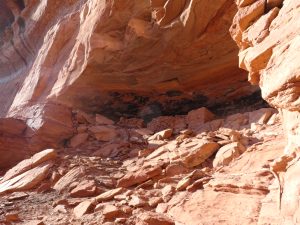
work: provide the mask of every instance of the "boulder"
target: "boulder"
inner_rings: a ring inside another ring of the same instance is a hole
[[[93,201],[86,200],[88,201],[84,201],[79,204],[74,208],[73,212],[76,218],[80,218],[84,215],[90,213],[94,206],[92,202]]]
[[[115,196],[123,192],[124,192],[124,188],[120,187],[118,188],[116,188],[105,192],[101,194],[96,197],[95,197],[94,201],[98,202],[107,201],[108,201],[114,198],[114,196]]]
[[[141,225],[143,224],[148,225],[175,225],[175,222],[168,217],[163,214],[151,212],[144,212],[138,216],[138,221],[143,223],[137,223],[137,224]]]
[[[17,164],[16,166],[6,172],[6,173],[1,181],[2,182],[6,181],[15,177],[20,174],[25,172],[47,161],[48,161],[56,159],[57,156],[57,152],[53,149],[47,149],[33,155],[30,159],[26,159]]]
[[[65,191],[67,191],[70,185],[76,181],[80,180],[85,174],[84,168],[82,167],[75,167],[69,171],[59,179],[57,183],[55,184],[53,188],[58,191],[60,192]]]
[[[225,128],[229,128],[235,130],[239,130],[244,126],[249,124],[249,116],[248,114],[244,114],[239,113],[231,115],[225,118],[224,126]]]
[[[12,178],[5,181],[1,181],[0,186],[0,195],[7,193],[19,191],[26,191],[31,189],[35,187],[41,183],[47,176],[50,168],[53,166],[53,162],[45,162],[41,164],[40,164],[35,167],[24,172]]]
[[[97,140],[101,141],[105,141],[106,142],[111,141],[115,138],[117,137],[118,133],[114,127],[108,126],[93,126],[89,128],[89,131],[93,133]]]
[[[145,199],[144,199],[139,196],[133,195],[132,194],[130,201],[128,203],[129,206],[136,207],[143,207],[149,204],[148,203]]]
[[[276,110],[271,108],[263,108],[258,110],[250,112],[249,113],[249,121],[250,125],[251,123],[266,124],[270,118],[275,112],[276,114]]]
[[[229,165],[232,161],[239,157],[240,155],[246,151],[246,149],[241,143],[237,142],[233,142],[233,143],[228,144],[220,148],[217,153],[214,160],[213,161],[213,166],[216,167],[225,166]]]
[[[96,124],[101,125],[113,125],[114,123],[115,122],[102,115],[98,114],[96,114]]]
[[[187,114],[186,119],[188,126],[188,128],[192,130],[196,130],[203,124],[214,119],[214,114],[212,113],[204,107],[194,110],[191,111]]]
[[[87,197],[94,196],[96,194],[97,188],[96,184],[94,180],[85,180],[81,182],[70,192],[70,196],[73,197]]]
[[[162,171],[161,167],[157,165],[157,166],[142,167],[140,170],[134,172],[130,172],[128,173],[117,182],[117,186],[120,187],[128,187],[145,182],[153,177],[160,175],[162,172]]]
[[[192,178],[188,177],[184,177],[186,178],[181,179],[178,183],[176,187],[177,192],[178,191],[182,191],[186,189],[191,183],[192,182]]]
[[[173,130],[171,129],[167,129],[156,133],[148,138],[148,140],[161,140],[168,139],[172,136]]]
[[[145,158],[148,160],[156,161],[157,163],[162,162],[168,163],[172,162],[181,163],[185,166],[183,167],[191,168],[199,165],[211,156],[218,150],[220,146],[216,142],[210,141],[204,139],[192,138],[186,138],[183,142],[179,143],[172,141],[163,146],[160,147],[154,151],[149,155]],[[180,168],[179,170],[184,170],[184,168]]]
[[[200,141],[196,141],[188,143],[184,143],[180,145],[180,147],[178,151],[181,152],[181,156],[183,164],[187,167],[193,167],[201,164],[202,163],[211,156],[218,150],[220,146],[216,143],[214,142],[206,141],[198,140]]]
[[[85,142],[86,142],[89,136],[88,133],[80,133],[74,136],[70,139],[70,147],[75,148],[79,146]]]
[[[164,202],[168,202],[172,197],[174,195],[175,191],[176,190],[174,186],[170,185],[166,185],[161,191],[162,194],[162,198]]]
[[[122,216],[124,214],[122,210],[114,205],[108,204],[109,205],[104,205],[102,212],[103,216],[105,220],[114,220],[118,217]]]

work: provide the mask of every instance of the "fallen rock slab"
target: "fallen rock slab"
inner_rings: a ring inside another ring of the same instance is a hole
[[[233,142],[233,143],[228,144],[220,148],[217,153],[214,160],[213,161],[213,165],[214,167],[223,166],[227,166],[231,162],[238,157],[244,152],[246,151],[246,149],[241,143],[237,142]]]
[[[175,225],[175,222],[171,219],[168,217],[164,215],[159,213],[150,212],[147,212],[143,213],[138,216],[139,220],[139,223],[137,224],[141,225],[143,224],[146,225]]]
[[[82,202],[78,205],[75,207],[73,211],[76,218],[80,218],[84,215],[90,212],[94,206],[92,202],[92,201],[87,200],[87,201]]]
[[[132,198],[131,199],[128,204],[128,205],[134,207],[143,207],[147,205],[148,204],[145,199],[144,199],[139,196],[134,195],[130,197]]]
[[[217,142],[209,141],[204,139],[192,138],[186,138],[183,142],[179,143],[175,141],[172,141],[163,146],[160,147],[154,151],[145,158],[148,160],[160,162],[158,161],[167,161],[171,163],[182,163],[185,167],[190,168],[201,164],[218,150],[220,146]]]
[[[162,196],[162,198],[164,202],[168,202],[172,197],[175,193],[175,187],[174,187],[171,185],[167,185],[161,190]]]
[[[122,216],[124,214],[122,210],[114,205],[108,204],[109,205],[104,205],[104,207],[102,211],[103,215],[105,220],[112,220],[117,218],[118,217]]]
[[[16,166],[11,169],[6,173],[1,181],[2,183],[14,177],[18,176],[18,175],[27,171],[30,169],[31,169],[42,163],[50,160],[54,160],[57,156],[57,154],[55,150],[53,149],[47,149],[45,150],[40,152],[36,154],[29,159],[26,159],[17,164]]]
[[[7,199],[10,201],[20,200],[25,198],[29,196],[30,195],[24,192],[17,192],[19,193],[14,193],[10,195]]]
[[[176,185],[176,190],[179,191],[185,190],[191,183],[192,182],[192,178],[188,177],[186,177],[184,178],[178,182],[177,187]]]
[[[110,141],[114,139],[118,134],[115,128],[114,127],[106,126],[93,126],[88,129],[95,135],[95,136],[97,140],[102,141]]]
[[[49,169],[53,166],[53,162],[46,162],[42,164],[15,177],[5,181],[0,184],[0,195],[3,194],[11,192],[20,191],[24,191],[29,190],[41,183],[46,177],[48,174]]]
[[[61,192],[62,191],[67,189],[70,185],[72,183],[78,180],[85,175],[83,167],[76,167],[72,169],[62,177],[58,180],[58,181],[54,186],[53,188],[56,190]]]
[[[213,120],[215,116],[214,115],[214,114],[209,111],[209,110],[204,107],[198,109],[190,111],[187,115],[186,119],[188,126],[189,129],[193,130],[197,130],[200,126],[206,122]]]
[[[197,140],[199,141],[194,140],[194,141],[180,145],[179,149],[177,150],[181,153],[180,155],[182,159],[182,161],[185,166],[190,168],[199,165],[207,159],[216,152],[219,148],[219,144],[218,144],[214,142],[203,140]]]
[[[85,142],[87,141],[89,135],[86,133],[80,133],[76,135],[71,138],[70,143],[70,147],[73,147],[74,148],[79,146]]]
[[[113,125],[114,123],[115,122],[102,115],[98,114],[96,114],[96,123],[99,125]]]
[[[128,187],[145,182],[153,177],[160,175],[162,172],[162,170],[160,166],[152,166],[154,167],[142,168],[135,172],[130,172],[124,176],[124,177],[119,180],[118,181],[117,186],[120,187],[124,187],[124,188]]]
[[[165,130],[158,132],[148,138],[148,140],[162,140],[170,138],[172,136],[173,130],[171,129],[165,129]]]
[[[70,196],[73,197],[89,197],[95,195],[97,188],[96,184],[94,180],[85,180],[81,182],[70,192]]]
[[[96,199],[93,199],[97,202],[107,201],[113,199],[115,195],[117,195],[125,191],[125,189],[121,187],[114,189],[108,191],[101,194],[94,198]]]

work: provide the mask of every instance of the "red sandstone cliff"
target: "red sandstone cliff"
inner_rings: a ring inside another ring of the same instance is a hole
[[[154,1],[147,0],[137,1],[89,1],[85,0],[71,1],[18,1],[6,0],[1,8],[1,14],[5,21],[1,28],[1,90],[6,89],[7,93],[1,100],[1,115],[13,115],[19,112],[21,108],[51,101],[95,111],[95,107],[106,107],[105,102],[110,100],[115,92],[129,92],[152,99],[169,91],[177,92],[181,98],[192,98],[198,95],[210,101],[226,100],[251,93],[251,87],[243,80],[246,78],[236,66],[237,58],[237,49],[228,32],[236,7],[234,3],[226,0],[218,1],[213,4],[203,1]]]
[[[30,224],[137,224],[141,225],[256,224],[299,224],[299,161],[300,116],[298,83],[300,70],[299,31],[300,4],[295,0],[227,0],[210,1],[206,0],[64,0],[0,0],[0,136],[0,223],[24,222]],[[269,108],[256,110],[255,93],[258,88],[250,83],[260,86],[263,98],[278,111]],[[201,106],[208,107],[222,113],[215,115]],[[11,169],[6,169],[27,158]],[[249,72],[247,81],[247,74],[237,66]],[[231,105],[232,101],[240,104]]]
[[[299,150],[300,126],[299,87],[300,75],[300,41],[299,37],[300,29],[300,2],[296,0],[285,1],[279,0],[251,1],[236,1],[239,8],[231,28],[231,33],[240,48],[239,57],[240,67],[249,71],[248,79],[251,83],[258,84],[262,91],[262,97],[273,106],[281,111],[288,143],[284,151],[285,155],[293,154],[296,159]],[[281,165],[279,169],[280,173],[280,177],[283,181],[282,188],[283,189],[281,214],[285,221],[285,224],[299,224],[299,200],[297,199],[299,195],[299,172],[296,172],[300,165],[297,161],[288,166]]]
[[[12,117],[24,120],[28,127],[25,132],[26,142],[31,143],[30,149],[35,150],[61,143],[72,134],[71,113],[70,108],[80,109],[91,112],[100,112],[113,118],[124,116],[139,116],[145,119],[165,114],[183,114],[196,107],[214,104],[238,98],[252,93],[257,89],[246,82],[246,74],[237,68],[237,49],[228,32],[236,7],[232,1],[225,0],[219,1],[212,5],[205,1],[153,1],[147,0],[125,1],[121,0],[115,1],[82,0],[72,1],[40,1],[6,0],[1,2],[0,13],[2,20],[0,27],[0,91],[1,117]]]

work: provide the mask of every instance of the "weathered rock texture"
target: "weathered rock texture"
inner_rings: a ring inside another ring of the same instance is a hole
[[[240,57],[240,67],[249,71],[249,81],[254,84],[259,84],[262,91],[262,97],[266,100],[273,106],[279,109],[288,111],[284,113],[285,121],[291,120],[288,118],[293,116],[296,123],[296,117],[288,114],[297,114],[291,112],[300,111],[299,87],[300,59],[300,49],[299,45],[300,41],[299,37],[300,29],[299,19],[300,13],[300,4],[297,0],[283,1],[268,1],[236,1],[239,6],[239,10],[234,19],[234,22],[231,28],[231,33],[240,48],[239,59]],[[288,131],[294,129],[294,134],[299,132],[294,126],[286,124]]]
[[[155,110],[163,111],[162,103],[168,103],[169,108],[174,108],[176,102],[189,103],[196,102],[201,103],[235,98],[251,93],[255,88],[250,87],[245,80],[246,76],[236,67],[237,57],[237,49],[227,32],[237,8],[231,0],[216,1],[213,5],[206,1],[185,0],[179,1],[154,0],[116,1],[81,0],[65,1],[24,1],[2,0],[0,14],[3,19],[0,25],[0,53],[0,90],[6,90],[0,99],[1,106],[0,115],[17,115],[20,110],[38,103],[53,102],[79,107],[83,109],[112,113],[116,111],[137,114],[140,106],[149,104],[150,109],[146,108],[140,112],[141,116]]]
[[[64,0],[2,0],[0,4],[0,154],[0,223],[7,224],[18,220],[40,224],[100,224],[137,224],[141,225],[178,224],[194,225],[203,224],[299,224],[300,201],[299,162],[300,115],[298,82],[299,78],[299,30],[300,3],[295,0],[237,0],[238,11],[234,2],[227,0],[210,1],[206,0]],[[261,87],[263,97],[273,106],[278,108],[283,118],[274,109],[266,108],[250,112],[241,112],[224,117],[220,117],[201,107],[215,105],[253,93],[257,89],[247,84],[245,75],[237,67],[237,48],[229,36],[228,29],[236,12],[230,33],[240,48],[240,67],[249,71],[249,81]],[[28,158],[9,170],[3,170],[25,157]],[[284,154],[285,134],[289,140]],[[36,154],[30,158],[32,153],[44,149],[49,149]]]
[[[296,0],[259,0],[257,1],[236,1],[239,8],[238,12],[235,17],[231,30],[232,36],[240,48],[239,58],[241,68],[250,72],[248,78],[251,83],[259,85],[262,91],[262,97],[272,105],[280,110],[283,117],[283,121],[288,142],[284,153],[289,154],[299,150],[300,130],[300,94],[299,90],[300,72],[300,14],[300,2]],[[299,217],[295,215],[299,213],[299,200],[290,200],[293,199],[299,199],[299,193],[298,174],[294,171],[299,165],[299,161],[287,167],[281,165],[280,171],[284,173],[284,183],[281,213],[287,224],[291,222],[295,224],[299,223]]]
[[[159,123],[153,123],[147,128],[143,125],[137,126],[135,121],[126,123],[102,124],[108,120],[101,116],[84,115],[91,121],[83,121],[81,113],[77,113],[74,118],[78,134],[68,140],[66,147],[55,149],[47,149],[19,163],[0,178],[0,224],[7,224],[11,214],[17,215],[24,223],[39,219],[45,224],[119,224],[130,225],[134,224],[145,225],[176,224],[189,225],[212,224],[218,225],[231,224],[241,225],[286,224],[280,214],[279,208],[288,212],[297,219],[298,213],[294,213],[294,206],[297,201],[299,179],[295,179],[299,171],[299,166],[292,165],[299,159],[295,155],[281,157],[285,142],[279,114],[274,109],[266,108],[250,112],[234,114],[224,118],[215,119],[212,117],[196,121],[195,118],[203,118],[211,113],[202,108],[182,116],[184,122],[180,129],[159,130]],[[97,135],[98,131],[90,128],[100,125],[114,130],[119,134],[107,141],[98,141]],[[73,146],[73,139],[80,134],[86,134],[89,138],[84,138],[78,146]],[[292,169],[288,170],[285,182],[281,179],[282,171],[287,164]],[[156,117],[156,121],[169,122],[171,117]],[[284,190],[281,205],[279,199],[281,186]],[[187,128],[193,123],[193,130]],[[276,179],[277,174],[280,178],[280,182]]]
[[[136,115],[147,120],[163,114],[184,114],[190,110],[205,105],[211,105],[221,101],[227,101],[251,94],[258,89],[249,85],[246,80],[246,74],[237,68],[237,49],[228,32],[233,17],[236,11],[236,5],[230,0],[217,1],[213,4],[207,1],[185,0],[176,1],[166,0],[119,0],[115,1],[83,0],[60,1],[56,0],[31,1],[17,0],[2,0],[0,6],[0,117],[11,117],[25,120],[27,128],[22,138],[30,144],[30,150],[35,151],[61,143],[73,133],[70,108],[79,108],[85,111],[100,112],[113,118]],[[12,153],[18,149],[7,146]]]

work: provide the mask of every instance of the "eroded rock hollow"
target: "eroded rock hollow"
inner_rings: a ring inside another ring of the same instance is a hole
[[[168,0],[0,0],[0,216],[0,224],[20,223],[27,224],[128,224],[151,225],[250,224],[299,224],[299,161],[300,115],[298,82],[300,69],[299,25],[300,3],[296,0]]]
[[[229,101],[253,94],[258,88],[249,85],[245,73],[237,67],[237,49],[228,32],[233,17],[237,9],[232,1],[225,0],[219,1],[212,5],[205,1],[152,1],[148,0],[128,1],[121,0],[115,1],[83,0],[65,1],[22,1],[6,0],[1,2],[0,47],[1,51],[0,62],[1,117],[11,117],[23,120],[29,128],[25,131],[26,142],[35,144],[27,147],[33,151],[62,142],[72,134],[71,109],[80,109],[87,112],[98,112],[115,119],[122,117],[139,117],[149,121],[153,118],[162,115],[184,114],[195,108]]]

